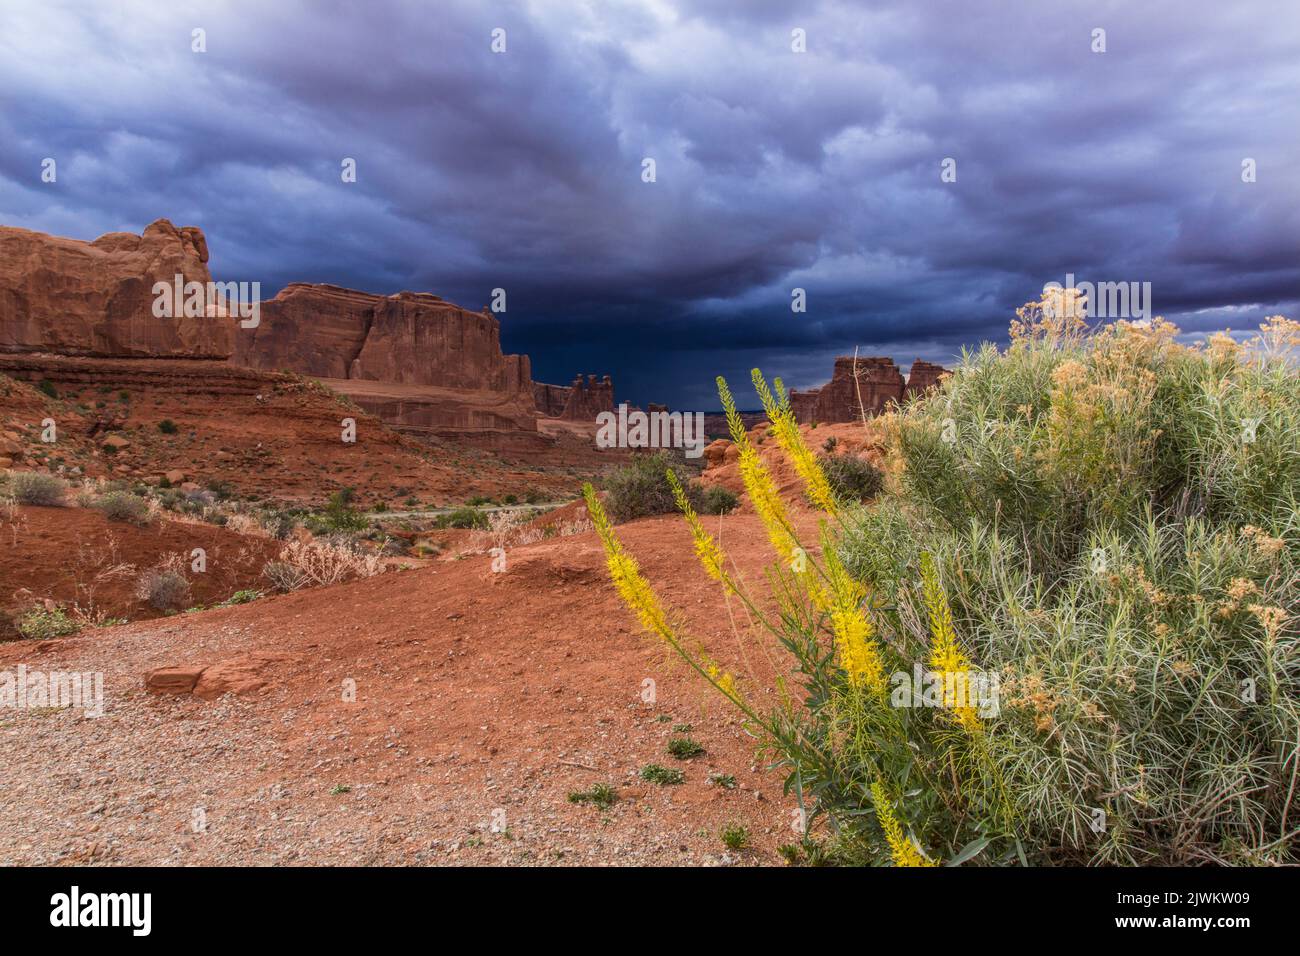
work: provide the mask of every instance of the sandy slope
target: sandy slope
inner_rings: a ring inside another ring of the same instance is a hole
[[[104,672],[108,713],[96,719],[66,711],[0,711],[0,774],[11,784],[0,791],[0,864],[78,862],[203,864],[364,863],[772,863],[777,845],[792,841],[792,800],[782,796],[780,774],[758,771],[754,745],[728,706],[636,630],[605,577],[599,544],[590,533],[514,549],[504,574],[493,573],[486,555],[224,609],[88,632],[61,641],[0,644],[0,672],[17,666]],[[736,640],[721,593],[695,566],[682,522],[666,516],[619,529],[664,598],[720,660],[737,660]],[[250,692],[207,701],[145,693],[144,673],[166,665],[220,665],[213,673]],[[762,529],[750,514],[722,519],[723,537],[752,581],[769,555]],[[608,811],[568,803],[567,793],[601,782],[616,784],[623,799]],[[708,754],[683,764],[664,751],[675,725],[687,723]],[[637,770],[651,761],[686,770],[684,786],[661,788],[637,780]],[[765,697],[775,673],[764,650],[753,645],[747,694]],[[724,849],[717,831],[734,820],[754,832],[755,848],[738,854]],[[740,786],[728,791],[707,782],[710,771],[733,774]],[[657,681],[655,704],[640,699],[646,678]],[[356,681],[356,702],[342,699],[346,679]],[[207,830],[194,832],[199,807]]]

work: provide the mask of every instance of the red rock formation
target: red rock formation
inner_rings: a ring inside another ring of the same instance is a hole
[[[567,386],[554,385],[546,383],[533,382],[535,404],[539,414],[545,418],[557,418],[562,414],[568,399],[571,388]]]
[[[147,226],[141,235],[114,231],[89,243],[0,225],[0,352],[48,352],[67,355],[123,357],[226,358],[231,352],[234,321],[201,317],[158,318],[153,315],[154,284],[160,281],[172,284],[177,273],[187,282],[209,283],[207,242],[198,227],[177,228],[164,218]]]
[[[946,370],[940,366],[918,360],[914,362],[910,381],[906,381],[892,359],[878,356],[860,357],[843,356],[836,358],[831,381],[820,388],[790,391],[791,405],[798,422],[838,423],[860,420],[864,410],[867,416],[879,414],[891,403],[899,404],[908,396],[933,386]]]
[[[378,296],[333,286],[291,283],[272,299],[261,303],[259,325],[252,329],[241,329],[236,338],[232,361],[245,367],[274,370],[286,370],[321,378],[348,378],[353,360],[360,354],[373,319],[374,306]]]
[[[595,375],[589,375],[585,383],[581,375],[575,377],[566,404],[559,418],[575,421],[594,421],[599,413],[614,410],[612,379],[607,375],[598,381]]]
[[[585,381],[582,375],[577,375],[570,386],[559,386],[542,383],[534,383],[534,400],[541,417],[578,421],[594,422],[599,412],[615,410],[612,380],[607,374],[598,380],[595,375],[589,375]]]
[[[889,402],[901,401],[905,385],[902,374],[891,358],[879,357],[856,358],[849,356],[836,358],[831,381],[817,389],[802,392],[791,390],[791,404],[800,423],[813,421],[829,423],[853,421],[861,418],[863,408],[869,416],[883,411]]]
[[[528,356],[502,354],[497,320],[489,311],[470,312],[431,294],[406,292],[385,296],[327,285],[297,283],[286,286],[275,298],[261,303],[259,326],[239,331],[232,361],[252,368],[290,370],[320,378],[390,425],[407,430],[463,440],[495,448],[511,444],[501,438],[505,432],[522,432],[535,445],[537,436],[534,389]]]
[[[253,329],[239,331],[233,361],[254,368],[289,370],[320,377],[526,394],[531,405],[533,391],[528,356],[502,355],[497,319],[488,312],[470,312],[429,293],[406,292],[385,296],[320,284],[292,283],[273,299],[261,303],[260,325]]]
[[[948,374],[948,370],[939,365],[916,359],[911,366],[905,391],[905,398],[909,398],[916,394],[924,392],[938,385],[941,376]]]

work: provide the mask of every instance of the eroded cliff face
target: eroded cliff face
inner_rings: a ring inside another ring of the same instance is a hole
[[[140,235],[123,232],[107,233],[91,243],[0,225],[0,352],[41,352],[75,356],[112,357],[225,359],[231,354],[235,321],[202,316],[154,317],[155,282],[173,284],[177,273],[187,282],[209,283],[207,242],[198,227],[177,227],[164,218],[151,223]]]
[[[864,357],[843,356],[836,358],[831,381],[818,388],[806,390],[790,390],[791,406],[799,423],[835,423],[857,421],[865,414],[869,417],[882,413],[890,403],[901,404],[906,398],[935,386],[946,370],[941,366],[919,360],[914,361],[909,377],[905,380],[900,370],[891,358],[874,356]]]
[[[526,396],[531,403],[533,391],[528,357],[501,353],[498,320],[488,312],[470,312],[429,293],[406,292],[385,296],[321,284],[294,283],[285,287],[275,298],[262,302],[259,326],[240,333],[232,360],[254,368],[280,368],[324,378],[364,380],[408,385],[504,392]]]
[[[571,388],[567,386],[562,386],[539,382],[533,382],[535,405],[539,415],[546,418],[557,418],[562,414],[567,403]]]
[[[498,320],[488,312],[470,312],[429,293],[405,292],[384,296],[323,284],[294,283],[261,305],[259,326],[240,331],[232,361],[255,368],[294,371],[322,379],[389,424],[399,428],[494,447],[507,447],[506,432],[526,433],[537,439],[536,415],[529,357],[501,353]]]
[[[580,373],[569,386],[559,386],[542,383],[533,383],[534,399],[539,414],[545,417],[578,422],[594,422],[601,412],[613,411],[615,407],[612,379],[608,374],[598,379],[596,375],[588,375],[585,379]]]

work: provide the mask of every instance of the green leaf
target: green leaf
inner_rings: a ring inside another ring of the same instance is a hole
[[[952,859],[948,861],[945,865],[950,866],[958,866],[978,855],[987,846],[990,841],[988,837],[982,837],[974,840],[965,845]]]

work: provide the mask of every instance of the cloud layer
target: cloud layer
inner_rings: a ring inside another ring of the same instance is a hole
[[[755,363],[799,387],[826,379],[832,356],[852,351],[949,362],[962,346],[1002,339],[1013,308],[1068,273],[1096,281],[1151,281],[1155,308],[1190,331],[1250,326],[1269,313],[1300,314],[1300,12],[1292,3],[1192,1],[1142,3],[844,2],[681,0],[342,3],[235,0],[223,3],[42,3],[0,13],[0,223],[85,238],[165,217],[206,230],[217,278],[262,281],[264,292],[296,280],[333,282],[373,291],[430,290],[475,309],[506,288],[505,347],[531,354],[537,379],[564,382],[577,372],[612,372],[621,397],[715,408],[711,379],[720,373],[743,379]],[[808,313],[790,312],[792,288],[807,289]],[[40,182],[43,158],[57,159],[58,182]],[[341,182],[342,158],[356,159],[357,183]],[[940,181],[945,158],[956,160],[956,182]],[[206,53],[191,51],[194,29],[206,31]],[[656,182],[642,182],[643,159],[655,160]],[[494,29],[505,30],[505,53],[491,50]],[[1095,28],[1105,29],[1105,53],[1093,52]],[[792,51],[793,30],[806,35],[806,53]],[[1241,181],[1249,157],[1258,180]]]

